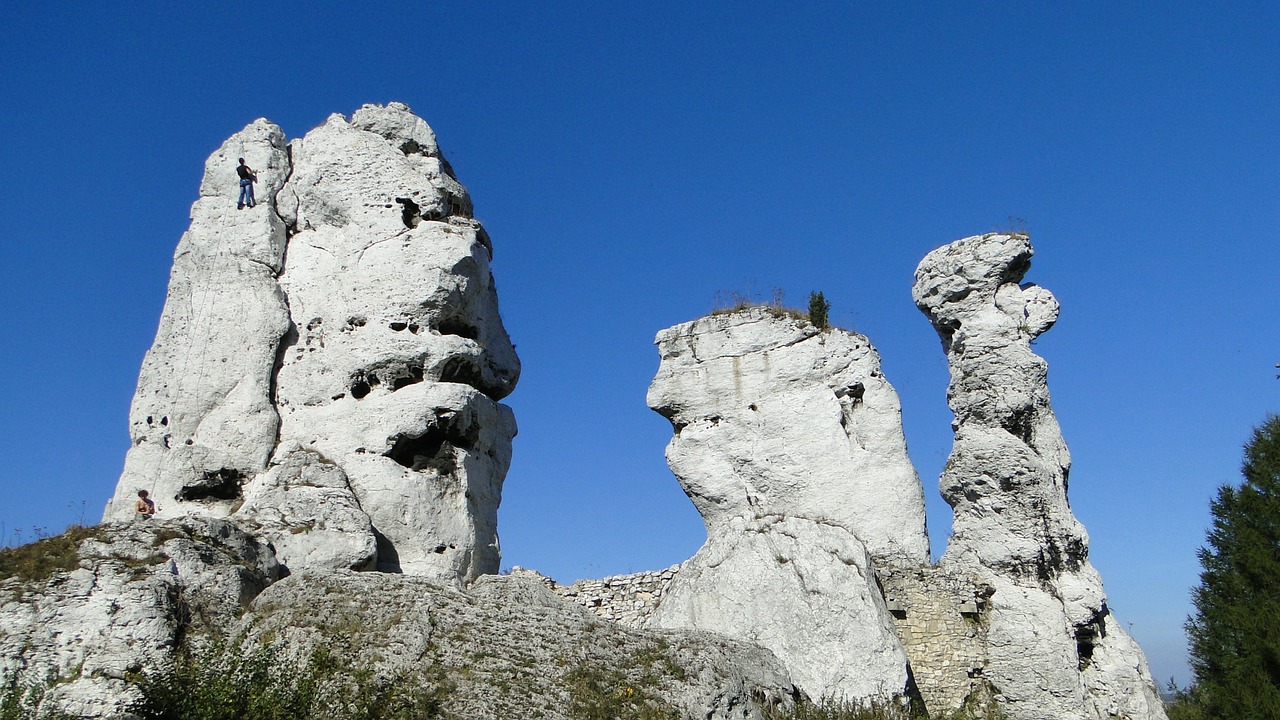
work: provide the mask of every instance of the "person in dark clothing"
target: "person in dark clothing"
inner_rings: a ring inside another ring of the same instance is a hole
[[[240,193],[237,208],[242,210],[246,205],[251,208],[256,205],[254,194],[253,185],[256,181],[256,172],[247,166],[243,158],[238,159],[239,164],[237,171],[239,178]]]

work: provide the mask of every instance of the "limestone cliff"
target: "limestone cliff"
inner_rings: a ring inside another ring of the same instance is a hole
[[[1142,652],[1109,613],[1100,577],[1088,560],[1088,537],[1066,502],[1070,457],[1050,405],[1046,362],[1031,350],[1030,342],[1054,325],[1059,304],[1048,290],[1029,284],[1019,285],[1030,265],[1032,249],[1027,235],[991,234],[962,239],[929,253],[916,270],[913,298],[940,335],[952,374],[947,396],[955,417],[955,442],[941,480],[942,494],[954,511],[953,536],[939,565],[958,574],[972,573],[991,586],[986,632],[987,656],[984,672],[1006,713],[1015,720],[1097,720],[1114,717],[1162,720],[1165,716]]]
[[[430,128],[401,104],[362,107],[349,121],[339,115],[290,144],[273,124],[260,119],[228,140],[208,161],[190,228],[179,245],[157,339],[145,358],[130,416],[133,446],[104,520],[127,519],[138,489],[150,489],[162,518],[193,514],[232,517],[272,544],[290,568],[376,568],[468,581],[499,568],[496,514],[516,427],[513,414],[498,401],[514,389],[520,365],[498,315],[488,235],[472,217],[470,199],[444,160]],[[236,209],[235,160],[241,157],[258,172],[258,206]]]

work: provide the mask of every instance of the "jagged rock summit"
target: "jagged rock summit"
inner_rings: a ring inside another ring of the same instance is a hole
[[[337,114],[299,140],[288,143],[279,127],[259,119],[229,139],[208,160],[190,228],[179,243],[157,339],[145,357],[129,419],[133,443],[105,520],[129,519],[137,490],[150,490],[161,518],[195,514],[230,517],[271,544],[288,568],[383,569],[467,582],[499,568],[496,512],[516,430],[513,413],[499,401],[514,389],[520,365],[499,316],[490,266],[492,247],[427,124],[401,103],[365,105],[348,120]],[[236,159],[258,171],[257,207],[236,209]]]

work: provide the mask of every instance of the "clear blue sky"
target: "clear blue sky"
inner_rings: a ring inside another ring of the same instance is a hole
[[[506,564],[538,568],[562,581],[665,566],[688,558],[703,541],[701,522],[664,463],[669,424],[644,406],[645,390],[657,366],[653,334],[711,310],[719,292],[768,297],[775,286],[800,305],[814,288],[826,292],[835,322],[869,335],[902,397],[909,447],[926,485],[935,555],[945,546],[950,512],[937,497],[936,479],[950,447],[945,361],[934,332],[910,301],[911,272],[926,252],[955,238],[991,230],[1028,229],[1038,252],[1029,279],[1056,292],[1063,318],[1036,346],[1051,364],[1050,389],[1075,461],[1070,492],[1116,612],[1146,648],[1157,677],[1186,679],[1183,622],[1214,488],[1237,480],[1241,443],[1268,412],[1280,411],[1280,273],[1280,102],[1280,5],[1235,3],[399,2],[222,3],[199,11],[175,3],[5,3],[0,12],[0,213],[3,219],[0,366],[0,518],[7,540],[98,518],[128,449],[127,412],[142,355],[154,337],[174,247],[186,226],[205,158],[230,134],[263,115],[297,138],[334,111],[348,114],[366,102],[404,101],[430,122],[492,236],[502,312],[525,368],[511,399],[521,428],[500,516]]]

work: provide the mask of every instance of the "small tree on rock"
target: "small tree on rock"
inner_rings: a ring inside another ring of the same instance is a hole
[[[1195,611],[1186,624],[1191,642],[1191,663],[1196,682],[1194,693],[1208,719],[1273,720],[1280,717],[1280,416],[1272,416],[1258,428],[1244,450],[1243,483],[1238,487],[1222,486],[1211,506],[1212,526],[1208,533],[1208,546],[1198,551],[1202,567],[1201,584],[1192,591]]]
[[[830,303],[826,301],[822,292],[818,291],[814,291],[810,293],[809,304],[809,319],[812,324],[819,329],[826,329],[828,326],[828,314],[830,307]]]

